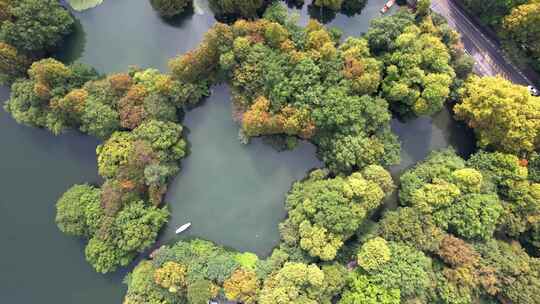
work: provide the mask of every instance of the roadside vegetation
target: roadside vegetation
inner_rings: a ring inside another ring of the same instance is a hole
[[[484,25],[489,27],[496,32],[498,36],[502,41],[505,51],[518,63],[524,67],[528,66],[540,73],[540,2],[536,0],[491,0],[487,1],[477,0],[462,0],[463,4],[473,15],[477,16]]]
[[[151,248],[170,214],[163,198],[169,182],[181,169],[181,160],[189,154],[180,119],[210,94],[211,85],[224,82],[232,88],[233,117],[238,120],[240,139],[247,144],[252,137],[274,136],[292,147],[297,140],[307,140],[315,145],[325,168],[310,172],[304,179],[294,183],[285,200],[287,216],[279,226],[281,241],[268,258],[240,252],[198,239],[168,245],[151,252],[150,259],[141,261],[125,279],[128,288],[124,304],[206,303],[213,299],[262,304],[460,303],[540,303],[540,156],[536,153],[540,147],[540,98],[501,78],[470,76],[473,62],[463,51],[458,35],[442,19],[429,13],[429,1],[422,1],[417,14],[402,10],[391,16],[375,19],[366,35],[342,39],[340,30],[327,28],[313,19],[303,28],[287,12],[285,6],[257,1],[210,1],[224,13],[244,18],[229,24],[215,23],[197,48],[170,60],[168,74],[152,69],[132,68],[124,73],[102,75],[90,66],[77,63],[68,65],[46,56],[69,32],[74,19],[55,1],[0,1],[0,55],[2,79],[13,86],[5,108],[17,122],[59,133],[74,129],[102,140],[95,153],[103,185],[73,185],[57,202],[56,224],[63,233],[86,240],[85,257],[96,271],[109,274]],[[391,118],[408,119],[434,115],[449,105],[457,117],[476,132],[478,150],[466,160],[451,149],[433,152],[394,181],[386,168],[399,163],[400,144],[390,127]],[[162,16],[175,16],[187,6],[152,0],[152,4]],[[315,1],[314,5],[340,10],[343,1]],[[392,209],[384,201],[395,191],[399,203]],[[32,27],[34,34],[31,39],[25,29]],[[256,17],[268,5],[262,19]],[[38,21],[27,25],[30,16]]]

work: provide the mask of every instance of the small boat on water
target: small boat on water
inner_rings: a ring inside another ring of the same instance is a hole
[[[191,225],[191,223],[187,223],[181,226],[176,230],[176,234],[179,234],[183,232],[188,229]]]
[[[394,0],[389,0],[384,6],[381,10],[381,13],[384,14],[394,5],[396,1]]]

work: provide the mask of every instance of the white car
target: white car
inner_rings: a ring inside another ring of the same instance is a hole
[[[528,89],[529,91],[532,96],[539,96],[539,93],[538,88],[537,90],[534,86],[530,85],[529,84]]]

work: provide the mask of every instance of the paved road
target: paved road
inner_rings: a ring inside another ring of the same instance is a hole
[[[500,48],[475,25],[461,8],[452,0],[432,0],[432,10],[444,16],[447,20],[450,26],[460,33],[465,49],[475,60],[475,72],[482,75],[491,76],[499,75],[517,84],[528,85],[532,83],[522,72],[504,57]]]

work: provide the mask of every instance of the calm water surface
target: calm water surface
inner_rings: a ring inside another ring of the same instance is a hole
[[[225,86],[217,86],[212,95],[203,105],[188,113],[184,122],[188,132],[187,137],[191,147],[191,154],[182,163],[182,171],[172,183],[165,200],[171,204],[172,218],[161,238],[160,243],[166,243],[178,238],[174,233],[176,228],[186,222],[192,222],[192,228],[181,237],[203,237],[224,245],[243,251],[251,251],[264,256],[280,241],[277,224],[285,218],[284,198],[293,181],[303,178],[309,169],[322,166],[315,156],[315,147],[307,142],[302,143],[293,151],[277,152],[259,139],[254,140],[248,145],[241,144],[238,139],[238,127],[231,117],[231,104],[229,100],[229,93]]]
[[[0,242],[0,303],[31,304],[35,303],[70,304],[120,303],[125,290],[121,282],[126,270],[107,276],[96,274],[84,260],[84,242],[64,236],[59,232],[54,222],[56,199],[75,183],[100,183],[96,166],[95,147],[99,144],[96,139],[74,133],[54,136],[46,131],[17,125],[4,111],[0,109],[0,137],[2,141],[0,163]],[[191,220],[193,227],[185,236],[200,236],[240,250],[267,254],[278,240],[277,224],[284,216],[283,199],[292,182],[303,177],[307,171],[320,165],[312,145],[305,143],[293,151],[279,153],[257,140],[248,145],[241,145],[237,138],[238,128],[231,119],[228,89],[217,86],[212,97],[201,106],[188,113],[185,121],[187,137],[191,145],[191,154],[182,164],[183,170],[172,183],[166,198],[173,216],[159,239],[160,244],[177,239],[173,232],[176,226]],[[79,60],[94,66],[102,73],[125,71],[129,65],[159,68],[165,72],[168,58],[196,47],[207,30],[215,21],[204,0],[196,0],[196,10],[177,20],[166,22],[157,17],[146,0],[106,0],[100,7],[75,15],[79,20],[78,28],[58,57],[65,61]],[[402,164],[391,169],[395,174],[426,156],[430,150],[453,145],[462,153],[470,152],[470,134],[453,122],[447,110],[432,119],[424,118],[405,123],[394,121],[392,127],[403,142]],[[387,0],[369,0],[361,14],[350,18],[340,14],[333,20],[325,20],[328,25],[341,27],[346,35],[361,35]],[[297,11],[300,23],[305,24],[310,14],[321,15],[318,11],[305,7]],[[5,88],[0,88],[0,99],[5,100],[10,92]]]

